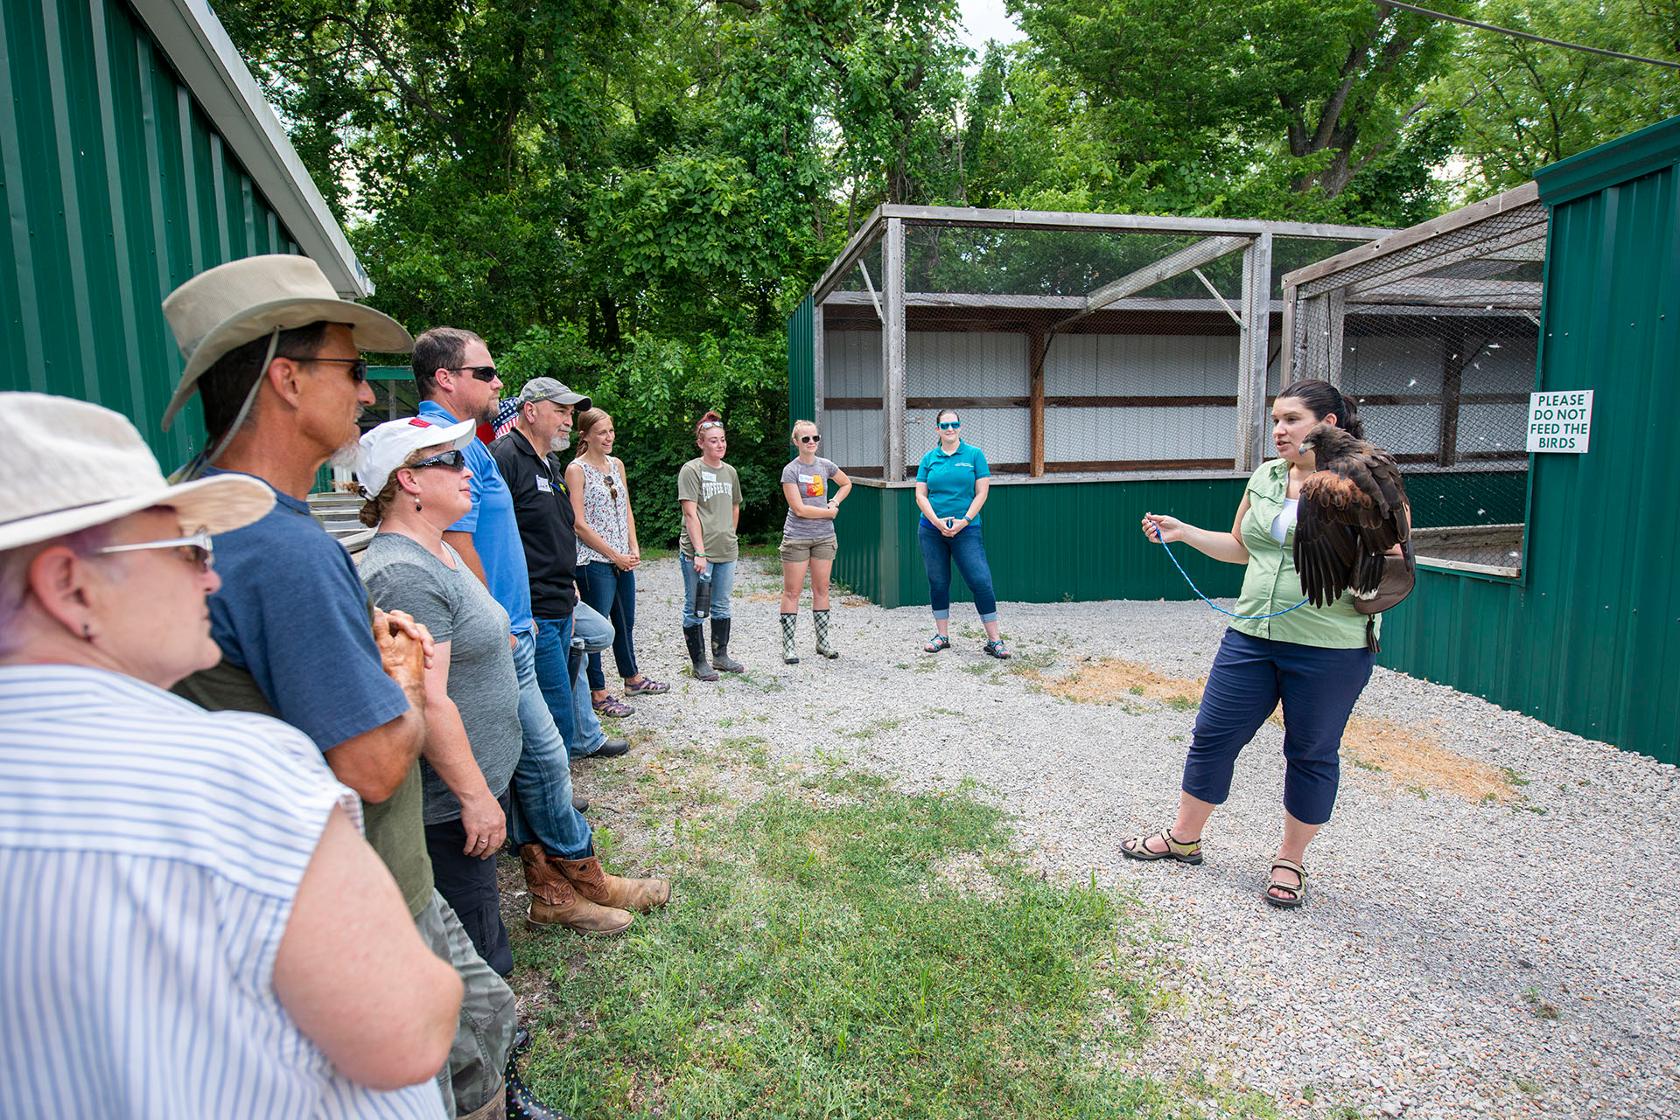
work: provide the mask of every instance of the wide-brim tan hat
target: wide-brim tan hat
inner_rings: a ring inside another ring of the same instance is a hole
[[[227,263],[193,277],[172,292],[163,302],[163,311],[187,364],[162,418],[161,427],[167,431],[174,418],[191,397],[202,374],[229,351],[281,329],[295,329],[320,321],[346,324],[352,328],[357,349],[379,353],[406,353],[413,349],[413,336],[394,319],[372,308],[340,298],[316,262],[306,256],[280,254],[249,257]]]
[[[0,552],[78,532],[156,506],[172,506],[187,533],[201,528],[214,535],[249,524],[263,517],[274,506],[274,494],[266,484],[250,476],[228,473],[177,485],[169,484],[135,426],[117,413],[83,401],[37,393],[0,392]]]

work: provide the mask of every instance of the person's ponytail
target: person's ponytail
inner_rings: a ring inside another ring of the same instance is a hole
[[[1364,439],[1364,433],[1363,422],[1359,415],[1355,401],[1350,397],[1339,392],[1337,394],[1341,401],[1341,408],[1337,411],[1338,421],[1338,426],[1357,439]]]

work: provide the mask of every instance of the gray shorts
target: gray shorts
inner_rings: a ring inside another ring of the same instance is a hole
[[[816,560],[832,561],[836,558],[838,545],[836,535],[832,534],[826,537],[812,539],[784,537],[779,550],[780,559],[785,563],[800,563]]]

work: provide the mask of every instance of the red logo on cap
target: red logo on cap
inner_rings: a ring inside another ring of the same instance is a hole
[[[427,427],[433,426],[430,422],[422,418],[416,417],[409,421],[410,426]]]

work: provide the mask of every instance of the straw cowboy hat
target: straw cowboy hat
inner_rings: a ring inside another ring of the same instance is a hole
[[[178,287],[163,301],[163,311],[187,364],[160,424],[167,431],[177,413],[188,402],[201,376],[222,356],[238,347],[281,330],[299,328],[320,321],[350,325],[357,349],[379,353],[405,353],[413,349],[413,338],[398,322],[377,310],[340,298],[318,265],[306,256],[279,254],[243,258],[207,270]]]
[[[267,485],[250,475],[226,474],[172,486],[165,479],[154,457],[133,424],[116,413],[83,401],[37,393],[0,392],[0,552],[80,531],[156,506],[173,506],[185,528],[220,533],[254,522],[271,509],[276,499]]]

